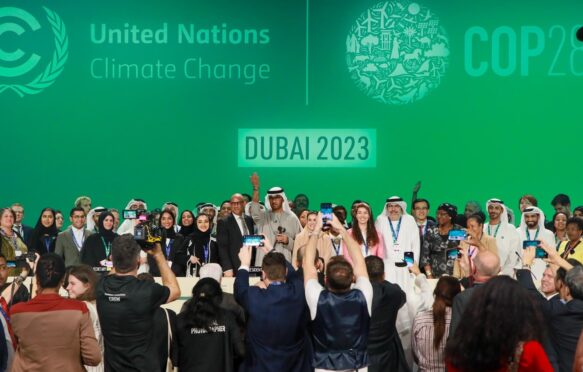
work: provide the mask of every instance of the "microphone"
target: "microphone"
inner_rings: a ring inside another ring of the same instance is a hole
[[[578,29],[576,33],[576,37],[579,41],[583,41],[583,27],[582,27]]]

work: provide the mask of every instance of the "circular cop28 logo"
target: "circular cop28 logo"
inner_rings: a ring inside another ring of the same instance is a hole
[[[0,93],[11,90],[21,97],[28,94],[37,94],[52,85],[61,73],[68,58],[68,39],[65,26],[59,15],[47,8],[43,7],[54,38],[54,51],[40,74],[23,81],[16,82],[15,78],[20,80],[38,65],[42,58],[35,53],[31,53],[28,58],[25,58],[25,52],[19,48],[12,51],[6,51],[0,47]],[[18,37],[28,31],[23,25],[33,32],[42,29],[41,25],[35,17],[24,9],[13,7],[0,7],[0,37],[6,33],[12,33]]]
[[[362,14],[356,21],[346,39],[348,69],[352,79],[368,96],[380,102],[391,104],[407,104],[421,99],[440,84],[448,65],[449,43],[447,36],[436,15],[427,8],[415,2],[403,0],[378,3]]]

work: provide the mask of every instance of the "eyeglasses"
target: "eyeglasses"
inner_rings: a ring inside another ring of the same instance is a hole
[[[427,210],[430,208],[426,207],[415,207],[414,210]]]

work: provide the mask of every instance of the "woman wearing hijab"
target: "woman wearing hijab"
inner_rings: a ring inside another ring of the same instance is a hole
[[[193,233],[194,233],[195,229],[195,218],[193,213],[189,210],[184,210],[181,215],[179,223],[180,228],[179,232],[182,236],[187,237]]]
[[[160,243],[162,248],[162,252],[164,255],[169,266],[176,276],[185,276],[186,264],[186,240],[184,236],[175,232],[174,226],[175,224],[175,215],[171,210],[167,209],[161,212],[159,220],[159,224],[161,231],[161,239]],[[160,276],[160,271],[152,255],[148,255],[149,271],[152,276]]]
[[[196,224],[194,228],[194,232],[190,237],[190,243],[188,247],[187,274],[189,276],[199,276],[198,270],[207,263],[219,263],[218,245],[217,244],[216,239],[211,236],[211,230],[209,217],[205,214],[199,214],[196,219]]]
[[[53,252],[55,251],[55,244],[58,233],[55,220],[55,211],[51,208],[44,208],[41,213],[34,229],[27,244],[28,249],[36,252],[40,255]]]
[[[101,213],[98,222],[98,232],[87,237],[82,247],[80,254],[81,262],[88,265],[93,268],[102,267],[111,268],[111,248],[115,237],[118,236],[113,230],[114,222],[114,215],[108,211]]]

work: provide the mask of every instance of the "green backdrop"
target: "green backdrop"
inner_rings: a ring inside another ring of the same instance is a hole
[[[235,192],[250,192],[249,175],[257,170],[265,187],[282,185],[290,198],[301,192],[309,195],[313,209],[322,201],[349,204],[356,198],[370,201],[378,214],[386,196],[400,195],[409,200],[414,182],[422,180],[421,195],[436,204],[447,200],[462,208],[467,199],[503,198],[516,211],[520,194],[533,193],[548,213],[551,197],[560,192],[571,195],[574,205],[583,204],[579,194],[581,179],[577,158],[582,129],[581,92],[583,85],[583,43],[574,40],[574,30],[583,20],[583,2],[575,0],[563,0],[559,6],[549,1],[389,1],[387,17],[368,30],[363,20],[370,13],[379,22],[383,2],[314,0],[302,1],[233,0],[157,2],[159,1],[3,2],[0,11],[0,113],[4,165],[0,204],[7,205],[17,200],[25,205],[28,223],[33,224],[44,205],[68,211],[77,195],[91,195],[94,205],[122,208],[131,197],[142,197],[154,208],[169,200],[177,201],[184,210],[201,201],[221,202]],[[330,147],[336,132],[344,147],[342,154],[329,154],[328,161],[274,158],[260,164],[244,159],[245,129],[269,137],[281,128],[287,141],[306,134],[316,155],[319,135]],[[173,77],[103,78],[106,58],[119,64],[174,64]],[[394,71],[397,62],[405,66],[406,73],[388,78],[404,95],[408,84],[418,83],[411,102],[378,102],[385,82],[376,84],[374,78],[383,77],[372,70]],[[265,72],[253,80],[244,78],[194,78],[201,60],[210,66],[235,64]],[[349,161],[346,136],[361,132],[368,135],[367,161]],[[107,30],[136,28],[139,43],[100,43],[104,23]],[[356,55],[348,53],[348,40],[359,23],[362,28]],[[442,70],[431,70],[431,76],[410,73],[427,60]],[[427,52],[441,34],[442,58],[430,58]],[[41,57],[35,67],[22,74],[22,64],[34,53]],[[25,10],[40,23],[35,32],[16,9]],[[20,35],[13,25],[21,25]]]

